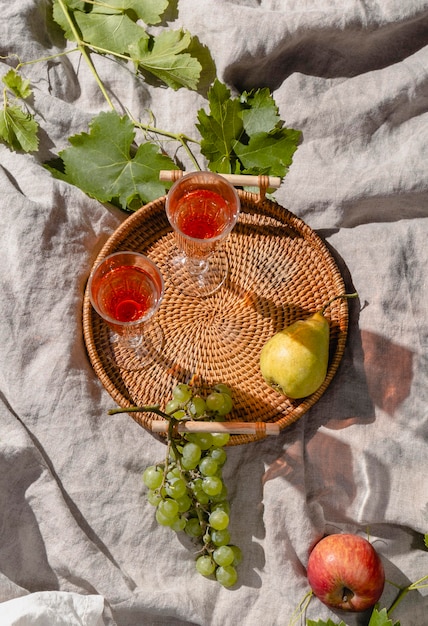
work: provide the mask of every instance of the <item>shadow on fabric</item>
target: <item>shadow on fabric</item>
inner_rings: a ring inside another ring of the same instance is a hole
[[[375,28],[363,27],[359,24],[351,25],[341,29],[329,27],[303,31],[294,33],[268,55],[255,57],[251,55],[240,59],[225,70],[225,81],[234,85],[240,91],[263,87],[268,87],[272,90],[276,89],[294,72],[325,78],[351,77],[368,72],[384,68],[399,62],[415,53],[428,44],[428,17],[426,10],[422,15],[409,21],[398,22]]]

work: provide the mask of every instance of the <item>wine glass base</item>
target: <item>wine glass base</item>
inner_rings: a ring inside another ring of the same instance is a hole
[[[109,344],[106,353],[107,358],[114,362],[116,366],[123,370],[130,371],[139,371],[146,368],[160,358],[164,342],[164,334],[159,324],[155,320],[144,327],[144,335],[139,336],[138,340],[127,342],[124,338],[109,329]]]
[[[174,248],[168,260],[169,279],[177,290],[184,295],[196,298],[197,297],[201,298],[209,296],[218,291],[224,283],[227,277],[229,269],[227,254],[222,250],[217,251],[209,260],[209,262],[202,262],[199,268],[195,262],[190,262]]]

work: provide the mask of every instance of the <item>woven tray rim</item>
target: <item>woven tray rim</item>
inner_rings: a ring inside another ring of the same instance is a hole
[[[284,207],[266,198],[261,199],[257,195],[238,189],[243,211],[274,215],[281,214],[281,219],[313,244],[324,263],[323,271],[330,275],[336,296],[345,292],[344,281],[335,260],[324,241],[307,224]],[[278,424],[281,431],[302,417],[323,395],[333,379],[341,362],[345,348],[348,330],[348,302],[344,299],[338,302],[340,316],[336,348],[330,360],[326,377],[323,383],[316,392],[300,401],[294,406],[292,411],[285,415],[279,414],[273,421]],[[94,335],[93,325],[94,313],[85,287],[82,312],[83,334],[89,359],[95,373],[112,398],[120,407],[127,408],[133,407],[133,402],[123,394],[115,383],[111,371],[107,371],[102,362]],[[119,249],[128,236],[141,221],[150,219],[150,215],[157,212],[165,202],[165,195],[145,205],[128,217],[112,234],[103,245],[94,262],[92,268],[106,256]],[[149,414],[130,412],[129,414],[137,423],[150,432],[153,419],[158,419]],[[248,443],[265,438],[264,432],[253,435],[232,435],[230,445]],[[147,232],[147,246],[158,237],[157,232]],[[164,440],[163,436],[155,435],[159,439]]]

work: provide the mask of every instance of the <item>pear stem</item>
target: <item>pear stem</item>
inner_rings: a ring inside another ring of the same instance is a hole
[[[335,297],[334,297],[324,305],[320,312],[323,315],[326,309],[335,301],[339,299],[345,298],[347,299],[354,298],[358,297],[358,292],[353,292],[355,293],[347,294],[348,293],[336,295]]]

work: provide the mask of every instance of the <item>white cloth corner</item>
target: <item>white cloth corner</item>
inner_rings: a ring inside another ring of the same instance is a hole
[[[104,600],[102,596],[96,595],[83,595],[69,592],[47,591],[34,593],[0,603],[0,622],[2,626],[104,626],[105,623],[102,616],[104,608]]]

